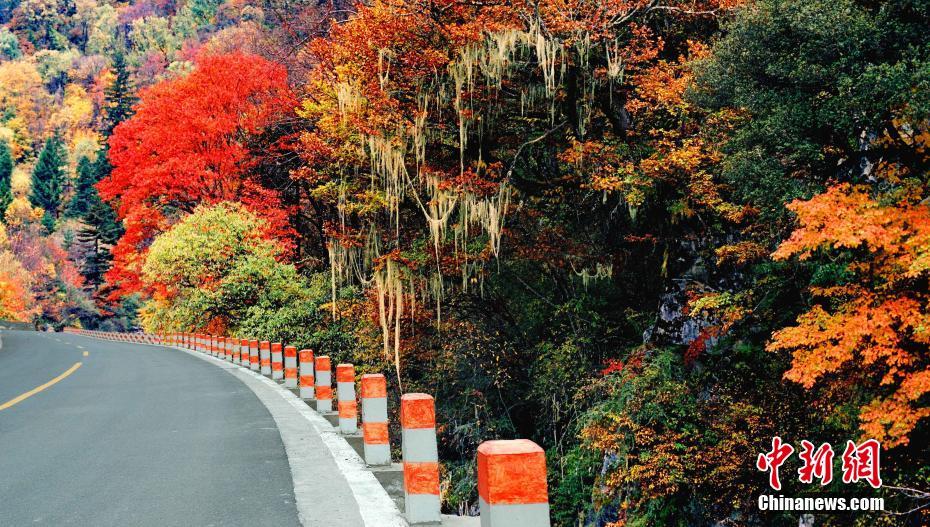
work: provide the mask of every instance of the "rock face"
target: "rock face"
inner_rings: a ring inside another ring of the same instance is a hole
[[[702,257],[696,256],[689,267],[679,277],[672,279],[664,294],[659,298],[658,313],[655,323],[643,332],[643,343],[659,345],[689,345],[698,337],[703,330],[716,322],[706,317],[695,317],[684,312],[690,296],[726,289],[728,280],[714,277]],[[690,254],[694,254],[698,251],[692,247]]]

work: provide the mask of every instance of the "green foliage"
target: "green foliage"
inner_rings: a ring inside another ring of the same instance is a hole
[[[111,67],[115,77],[111,84],[104,90],[105,100],[105,110],[103,130],[105,136],[109,137],[117,125],[130,117],[133,112],[132,107],[137,100],[129,68],[123,51],[117,51],[113,56]],[[105,173],[100,173],[101,178],[108,174],[109,170]]]
[[[77,232],[77,241],[84,251],[85,255],[80,270],[86,281],[92,288],[97,289],[104,283],[105,273],[111,267],[112,256],[110,248],[122,234],[122,229],[112,208],[100,199],[94,190],[89,197],[86,205],[90,208],[82,218],[84,226]]]
[[[90,161],[87,157],[81,157],[77,165],[74,192],[65,213],[66,216],[71,217],[83,216],[87,214],[93,202],[96,191],[94,187],[97,180],[94,163]]]
[[[238,204],[222,203],[212,206],[201,206],[153,242],[143,266],[143,280],[153,293],[153,299],[146,307],[148,311],[142,315],[148,328],[200,328],[213,324],[234,331],[241,324],[269,335],[279,332],[297,331],[288,327],[294,323],[298,329],[315,315],[315,307],[309,304],[306,285],[293,266],[277,261],[280,250],[276,242],[265,237],[261,220]]]
[[[863,2],[852,0],[761,0],[740,11],[726,29],[726,34],[715,46],[712,57],[700,65],[693,99],[711,109],[732,108],[744,110],[748,115],[726,146],[728,155],[722,177],[733,186],[741,200],[759,207],[766,219],[785,218],[784,204],[796,197],[809,196],[833,176],[860,179],[868,176],[861,163],[893,159],[907,154],[906,141],[892,127],[893,118],[906,114],[911,122],[920,122],[930,117],[930,44],[925,30],[930,22],[930,8],[925,1]],[[869,147],[869,141],[886,132],[894,139],[884,148]]]
[[[575,527],[591,513],[592,489],[604,461],[599,453],[575,445],[568,450],[552,449],[547,452],[548,472],[550,479],[550,500],[552,504],[552,517],[553,525],[563,527]]]
[[[9,146],[5,141],[0,140],[0,220],[4,217],[6,211],[13,199],[11,188],[11,180],[14,164]]]
[[[0,27],[0,58],[7,60],[14,60],[20,58],[22,54],[18,40],[14,34],[7,29],[9,28],[5,27]]]
[[[32,175],[32,182],[30,200],[32,204],[45,210],[45,218],[43,222],[48,227],[49,222],[54,225],[54,220],[58,217],[62,199],[62,195],[65,178],[66,153],[62,139],[57,134],[47,139],[34,167]]]

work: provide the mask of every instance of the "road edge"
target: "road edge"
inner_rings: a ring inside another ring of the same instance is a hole
[[[308,492],[300,482],[315,477],[313,467],[304,466],[296,461],[301,455],[295,450],[301,442],[296,434],[278,425],[279,420],[287,420],[291,416],[283,415],[280,409],[268,404],[253,384],[257,381],[279,396],[301,417],[305,419],[319,436],[348,484],[358,507],[359,513],[366,527],[409,527],[404,517],[386,491],[347,441],[340,436],[329,422],[291,392],[272,380],[260,374],[237,366],[227,361],[179,347],[170,347],[219,367],[241,381],[255,394],[273,417],[285,448],[294,487],[296,505],[300,522],[304,525],[311,503],[319,497]]]

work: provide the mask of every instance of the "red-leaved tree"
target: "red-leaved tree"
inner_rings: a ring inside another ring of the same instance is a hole
[[[191,74],[158,83],[142,91],[133,117],[116,127],[109,143],[112,173],[98,184],[100,195],[114,206],[125,227],[125,233],[115,247],[113,265],[107,276],[116,296],[140,291],[139,273],[145,252],[154,238],[199,204],[237,200],[267,220],[268,235],[285,241],[289,233],[288,216],[277,191],[260,185],[257,168],[265,162],[264,153],[276,146],[268,139],[270,132],[296,105],[287,84],[285,68],[256,55],[234,52],[199,56]]]

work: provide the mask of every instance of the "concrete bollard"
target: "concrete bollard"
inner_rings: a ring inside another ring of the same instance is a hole
[[[221,336],[217,338],[217,354],[218,358],[226,360],[228,351],[227,346],[227,339]]]
[[[271,343],[271,350],[272,372],[272,380],[279,380],[283,379],[283,364],[282,343]]]
[[[249,343],[248,339],[239,339],[239,359],[237,362],[238,365],[245,367],[249,367]]]
[[[547,472],[545,454],[542,448],[529,439],[486,441],[480,445],[477,452],[477,473],[481,527],[507,527],[517,525],[521,527],[550,527],[547,485]]]
[[[438,452],[436,435],[434,398],[429,395],[420,393],[402,394],[400,414],[402,429],[402,444],[406,519],[411,524],[441,522]]]
[[[338,402],[339,424],[340,432],[344,434],[354,434],[358,432],[357,417],[357,404],[355,390],[355,372],[354,365],[350,364],[339,364],[336,368],[337,396]]]
[[[259,346],[259,342],[256,340],[249,340],[249,366],[250,370],[255,371],[259,371],[260,369]]]
[[[210,335],[208,341],[209,339],[209,354],[214,357],[218,356],[218,340],[216,335]]]
[[[295,347],[291,346],[286,346],[284,349],[284,388],[297,388],[298,384],[297,351]]]
[[[390,465],[391,461],[388,427],[386,380],[383,374],[367,374],[362,376],[360,389],[361,393],[363,444],[365,463],[371,466]]]
[[[300,350],[299,355],[299,397],[304,400],[315,399],[314,386],[314,353],[310,350]]]
[[[240,339],[231,339],[232,347],[232,362],[237,365],[241,365],[241,344]]]
[[[224,350],[225,354],[224,356],[225,360],[229,362],[233,362],[234,351],[234,347],[233,345],[234,341],[231,337],[227,337],[223,339],[224,341]]]
[[[261,341],[259,345],[260,359],[260,373],[267,376],[271,376],[271,360],[270,341]]]
[[[315,373],[315,390],[317,411],[321,413],[332,413],[331,365],[329,356],[317,356],[314,361]]]

